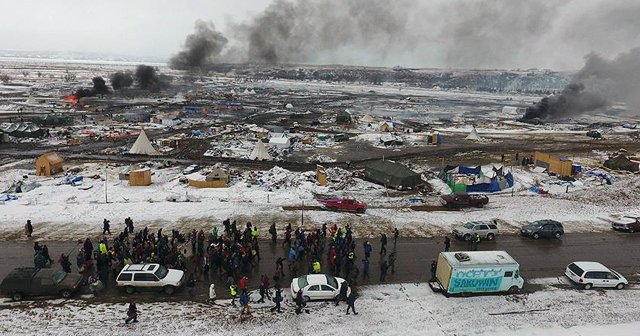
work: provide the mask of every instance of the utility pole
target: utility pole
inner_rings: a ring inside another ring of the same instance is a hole
[[[301,227],[305,226],[304,225],[304,200],[302,200],[302,210],[301,215],[302,213],[301,220]]]
[[[108,203],[108,174],[107,165],[106,163],[104,167],[105,169],[105,203]]]

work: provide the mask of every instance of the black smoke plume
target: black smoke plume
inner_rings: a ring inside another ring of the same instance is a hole
[[[533,107],[528,108],[522,120],[551,120],[577,116],[590,111],[605,109],[618,101],[626,103],[628,109],[640,109],[640,66],[640,47],[621,54],[611,61],[605,59],[593,53],[587,56],[585,66],[573,76],[571,83],[566,86],[560,94],[544,98]]]
[[[134,81],[131,72],[127,71],[117,71],[110,76],[111,86],[112,86],[114,90],[118,90],[122,88],[126,88],[132,86]]]
[[[216,31],[214,23],[197,20],[195,26],[195,32],[187,36],[184,45],[184,49],[170,59],[170,67],[174,69],[183,70],[191,70],[215,62],[217,55],[218,57],[228,41],[220,32]]]
[[[157,69],[154,67],[146,65],[138,65],[136,69],[134,77],[136,82],[139,87],[146,90],[155,91],[160,91],[165,84],[159,76],[158,77]]]
[[[94,94],[108,94],[111,92],[110,91],[104,79],[105,78],[99,77],[101,76],[97,76],[93,78],[92,77],[93,89]]]
[[[75,94],[78,98],[89,97],[93,96],[97,94],[109,94],[110,91],[106,84],[105,80],[101,76],[97,76],[92,78],[93,88],[80,88],[75,90]]]

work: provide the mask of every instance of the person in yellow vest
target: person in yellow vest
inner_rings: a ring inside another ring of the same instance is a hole
[[[232,302],[231,302],[234,307],[236,305],[235,302],[237,295],[237,286],[233,284],[228,288],[230,289],[230,293],[232,297]]]
[[[313,263],[313,273],[315,274],[319,274],[321,271],[321,265],[319,261],[317,260],[316,259]]]
[[[100,241],[102,242],[99,245],[99,249],[101,254],[106,255],[107,255],[108,252],[106,243],[104,241]]]
[[[256,239],[260,237],[259,236],[260,234],[258,229],[257,226],[254,226],[251,231],[251,234],[252,238]]]

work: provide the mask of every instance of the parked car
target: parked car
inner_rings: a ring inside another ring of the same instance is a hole
[[[363,213],[366,211],[367,205],[352,198],[340,198],[336,199],[329,199],[319,200],[328,210],[335,211],[353,211]]]
[[[596,287],[623,289],[629,282],[621,275],[615,271],[597,262],[579,261],[570,264],[566,267],[565,274],[571,281],[587,290]]]
[[[201,168],[197,165],[191,165],[187,167],[181,172],[185,175],[188,175],[198,171]]]
[[[636,218],[630,217],[628,219],[624,220],[614,221],[612,224],[612,229],[618,231],[623,231],[631,233],[636,232],[640,232],[640,217]]]
[[[337,142],[341,142],[348,141],[349,139],[349,135],[341,133],[342,134],[338,134],[334,135],[334,141]]]
[[[22,300],[25,296],[59,296],[63,298],[68,298],[80,288],[83,278],[80,274],[67,273],[62,270],[26,268],[16,268],[4,278],[0,286],[0,292],[5,295],[9,295],[13,300],[18,301]]]
[[[298,291],[302,290],[305,301],[318,300],[333,300],[340,293],[340,289],[346,282],[344,279],[324,274],[311,274],[302,276],[292,279],[291,285],[290,287],[292,296],[295,297]],[[351,291],[350,287],[346,295],[349,295]]]
[[[564,234],[563,225],[559,222],[552,220],[542,220],[536,221],[522,227],[521,232],[522,236],[530,237],[534,239],[538,239],[542,237],[546,238],[550,238],[554,237],[560,239]]]
[[[170,295],[174,293],[176,289],[183,285],[184,281],[184,273],[182,270],[168,269],[160,264],[135,264],[127,265],[122,269],[117,278],[116,283],[117,287],[124,287],[127,294],[132,294],[137,290],[160,290]]]
[[[453,234],[456,238],[468,241],[477,233],[481,238],[489,240],[494,240],[497,235],[498,235],[499,231],[496,225],[492,222],[467,222],[463,226],[454,228]]]
[[[444,195],[440,197],[440,201],[442,205],[448,208],[453,208],[466,207],[473,206],[482,208],[484,205],[488,204],[489,200],[486,195],[478,194],[469,194],[465,192],[456,192],[448,195]]]
[[[585,134],[589,137],[596,138],[601,138],[602,136],[601,132],[597,130],[590,130]]]

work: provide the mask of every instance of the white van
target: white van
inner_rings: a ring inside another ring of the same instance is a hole
[[[438,259],[436,271],[436,278],[439,289],[446,294],[460,294],[483,293],[500,292],[517,293],[523,288],[524,280],[519,273],[519,265],[506,251],[475,251],[471,252],[441,252]],[[434,284],[429,284],[435,289]]]
[[[576,261],[568,265],[565,271],[565,274],[570,280],[588,290],[595,287],[604,287],[622,289],[628,284],[628,281],[621,275],[615,271],[597,262]]]

